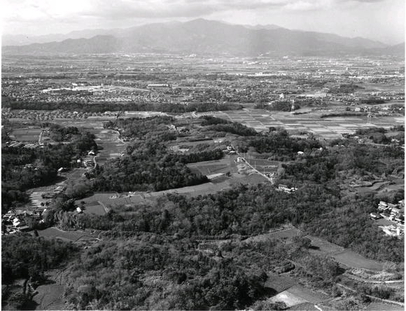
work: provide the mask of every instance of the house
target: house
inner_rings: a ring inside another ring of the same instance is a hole
[[[278,188],[275,190],[280,191],[284,191],[286,193],[291,193],[297,190],[298,189],[294,187],[290,188],[286,185],[282,184],[279,184]]]
[[[380,214],[376,213],[370,213],[370,217],[375,220],[382,218],[382,216]]]
[[[386,235],[391,236],[396,236],[398,237],[403,236],[403,231],[401,227],[393,225],[388,225],[390,226],[379,226],[384,232]]]
[[[378,211],[381,212],[390,212],[390,208],[389,208],[387,203],[383,201],[379,201],[381,202],[378,205]]]

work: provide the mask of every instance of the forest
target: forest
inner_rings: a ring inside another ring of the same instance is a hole
[[[210,116],[204,116],[199,118],[203,120],[201,124],[205,129],[209,131],[224,132],[234,134],[240,136],[254,136],[258,134],[253,128],[250,128],[238,122],[233,122],[218,118]]]
[[[95,113],[109,111],[115,111],[119,112],[126,111],[154,111],[170,113],[202,112],[213,111],[238,110],[242,109],[241,105],[233,103],[222,103],[200,102],[187,104],[159,103],[151,103],[147,102],[143,103],[121,103],[101,102],[93,103],[64,101],[56,102],[42,102],[39,106],[37,101],[26,101],[18,100],[6,96],[2,96],[2,108],[10,108],[18,110],[22,109],[31,110],[56,110],[79,111],[90,113]]]
[[[211,151],[204,151],[196,153],[182,154],[174,154],[169,152],[164,144],[155,140],[150,140],[137,143],[128,149],[131,153],[125,156],[107,162],[104,166],[96,168],[94,172],[93,189],[96,191],[115,191],[119,192],[134,191],[158,191],[200,184],[208,181],[207,177],[198,172],[193,172],[184,164],[202,161],[216,160],[223,157],[223,152],[219,149],[215,149]]]
[[[287,245],[279,240],[255,243],[231,242],[217,246],[213,245],[212,252],[199,249],[195,240],[191,239],[144,233],[124,240],[119,247],[116,240],[110,240],[84,253],[80,260],[76,261],[70,268],[66,298],[71,308],[115,309],[158,310],[162,309],[191,310],[231,310],[247,308],[255,302],[272,294],[274,290],[266,285],[269,271],[283,264],[288,259],[297,261],[308,271],[301,276],[316,287],[328,291],[332,289],[334,281],[342,272],[338,265],[329,259],[311,255],[300,239],[293,244]],[[272,309],[276,310],[277,305],[271,305]]]

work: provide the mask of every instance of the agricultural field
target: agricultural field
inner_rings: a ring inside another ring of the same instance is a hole
[[[346,249],[342,247],[335,244],[329,242],[323,239],[311,236],[306,236],[311,239],[311,244],[313,247],[313,249],[309,250],[315,254],[323,255],[327,255],[331,257],[336,261],[341,264],[348,267],[354,268],[358,268],[376,271],[382,271],[383,267],[383,263],[375,260],[368,259],[362,256],[355,252]]]
[[[93,202],[95,203],[90,203],[87,205],[86,206],[83,212],[83,213],[88,214],[90,214],[100,216],[106,215],[106,210],[102,205],[97,202]]]
[[[110,193],[97,193],[89,197],[76,201],[77,205],[83,201],[85,205],[85,213],[88,207],[95,206],[105,206],[108,208],[114,208],[125,205],[129,205],[146,203],[149,200],[143,195],[138,193],[134,195],[120,194],[112,192]],[[97,208],[92,208],[89,210],[94,210]]]
[[[391,304],[374,302],[370,304],[369,304],[365,310],[366,311],[384,311],[382,310],[389,311],[400,311],[404,310],[404,308],[400,306]]]
[[[321,118],[321,114],[334,113],[334,111],[318,111],[305,114],[296,115],[286,112],[272,112],[260,109],[245,109],[241,111],[230,111],[206,113],[197,114],[198,116],[205,115],[211,115],[234,122],[239,122],[247,126],[253,127],[258,131],[268,131],[269,127],[281,127],[292,133],[302,132],[301,131],[313,133],[317,137],[321,137],[327,139],[339,138],[344,133],[353,134],[358,128],[379,127],[389,128],[395,125],[400,125],[404,124],[405,118],[400,116],[396,117],[388,116],[381,116],[377,118],[368,118],[364,116],[333,117],[325,118]]]
[[[280,301],[285,303],[288,307],[292,307],[304,303],[309,303],[316,304],[328,299],[330,297],[326,295],[319,292],[315,292],[300,285],[295,285],[284,291],[269,299],[269,301],[274,302]]]
[[[38,232],[39,236],[47,238],[55,238],[70,242],[75,242],[79,240],[96,238],[89,232],[77,231],[64,231],[54,227],[53,227],[42,230],[38,230]]]
[[[65,305],[63,298],[64,293],[65,289],[65,285],[57,284],[47,284],[38,286],[36,289],[37,294],[34,296],[33,300],[38,304],[36,309],[41,310],[60,310],[64,309]]]
[[[102,130],[95,134],[96,138],[95,140],[97,144],[103,148],[99,152],[96,158],[97,163],[102,165],[110,159],[116,158],[121,156],[122,152],[124,152],[126,147],[128,144],[124,142],[119,139],[119,132],[112,130]]]
[[[232,174],[238,172],[236,162],[237,156],[233,155],[226,155],[223,159],[212,161],[207,161],[187,164],[188,167],[193,170],[196,170],[205,175],[207,175],[230,172]]]
[[[96,159],[97,163],[102,165],[110,159],[118,157],[125,151],[128,144],[119,139],[119,132],[112,130],[103,128],[103,123],[116,117],[99,117],[95,118],[90,118],[86,120],[72,120],[60,122],[63,126],[74,126],[82,129],[91,133],[96,136],[95,142],[102,148],[98,152]]]
[[[341,253],[332,255],[333,259],[342,265],[347,266],[353,268],[358,268],[370,270],[375,271],[382,271],[384,266],[385,265],[381,262],[374,260],[368,259],[363,256],[362,256],[357,253],[350,250],[346,250]]]
[[[30,126],[30,127],[14,129],[11,135],[10,135],[12,139],[17,140],[15,141],[34,143],[38,143],[40,133],[42,132],[42,129],[39,127]]]
[[[297,284],[297,280],[294,279],[288,276],[276,274],[277,273],[268,273],[268,278],[265,285],[267,288],[271,288],[277,292],[278,293],[282,292],[288,289]]]

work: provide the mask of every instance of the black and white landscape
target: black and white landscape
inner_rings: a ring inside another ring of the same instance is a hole
[[[7,1],[2,46],[2,310],[404,310],[404,152],[405,80],[404,1],[272,0],[236,1],[134,0]]]

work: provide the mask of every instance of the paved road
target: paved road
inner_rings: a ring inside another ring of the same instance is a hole
[[[254,171],[258,174],[262,176],[269,181],[272,185],[274,184],[274,180],[271,178],[260,172],[249,163],[240,153],[236,152],[238,156],[242,158],[245,164],[246,164]],[[232,147],[236,150],[236,147],[235,149],[233,145]]]
[[[402,285],[404,284],[404,280],[392,280],[386,281],[372,280],[359,277],[351,274],[345,273],[344,275],[347,277],[357,281],[374,284],[397,284]]]

